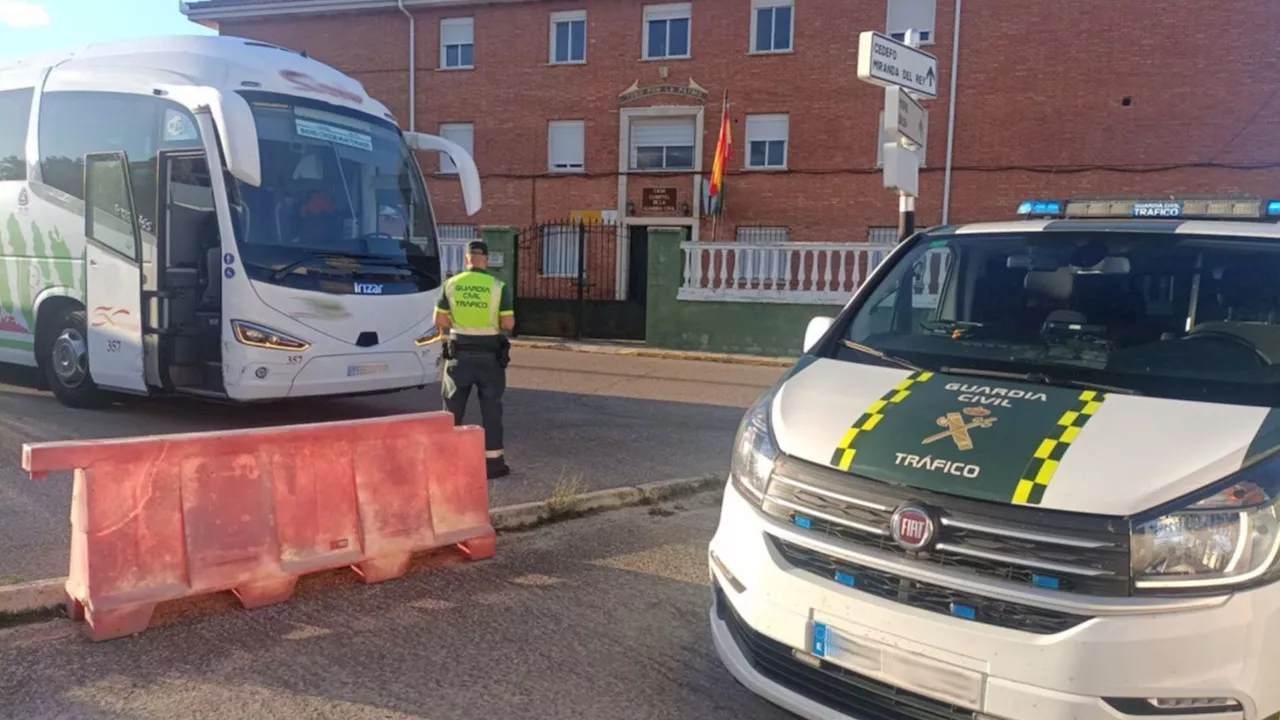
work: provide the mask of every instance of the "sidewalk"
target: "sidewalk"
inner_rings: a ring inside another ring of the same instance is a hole
[[[349,571],[305,577],[291,602],[254,611],[238,611],[230,594],[161,606],[153,628],[136,637],[90,646],[67,620],[0,631],[0,698],[4,698],[4,718],[332,718],[346,720],[541,720],[695,718],[710,720],[786,720],[787,714],[738,686],[720,663],[707,635],[709,589],[706,548],[719,516],[718,493],[709,493],[677,502],[630,509],[502,537],[492,561],[421,570],[395,582],[365,586]]]
[[[796,358],[674,350],[649,347],[638,342],[616,341],[577,341],[558,338],[530,337],[512,338],[512,345],[516,347],[611,355],[708,362],[775,367],[789,367],[796,362]]]

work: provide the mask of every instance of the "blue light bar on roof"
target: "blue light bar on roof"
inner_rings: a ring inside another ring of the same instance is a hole
[[[1018,214],[1028,218],[1071,218],[1164,220],[1237,220],[1241,221],[1280,218],[1280,200],[1262,201],[1256,199],[1223,197],[1202,199],[1181,199],[1175,198],[1151,200],[1116,198],[1088,199],[1073,199],[1066,201],[1031,200],[1022,202],[1018,208]]]
[[[1055,217],[1061,215],[1063,210],[1063,204],[1059,201],[1043,201],[1033,200],[1031,201],[1025,201],[1019,205],[1017,212],[1018,215]]]

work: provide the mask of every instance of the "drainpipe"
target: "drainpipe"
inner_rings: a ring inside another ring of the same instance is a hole
[[[411,13],[405,8],[404,0],[397,0],[399,10],[409,19],[409,56],[408,60],[409,82],[408,98],[409,106],[409,130],[412,132],[416,131],[416,46],[415,20]]]
[[[954,138],[957,98],[957,84],[961,15],[963,0],[955,0],[955,10],[953,34],[953,48],[952,53],[946,153],[942,216],[941,221],[944,225],[948,223],[953,161]]]

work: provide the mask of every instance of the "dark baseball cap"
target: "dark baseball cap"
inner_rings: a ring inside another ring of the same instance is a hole
[[[466,252],[470,254],[489,255],[489,250],[487,245],[485,242],[478,240],[467,242],[466,248]]]

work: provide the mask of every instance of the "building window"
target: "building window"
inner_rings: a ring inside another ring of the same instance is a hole
[[[441,242],[449,242],[453,243],[464,244],[469,241],[481,239],[479,227],[475,225],[451,224],[440,224],[438,227],[438,236]]]
[[[27,160],[25,151],[33,93],[33,89],[27,88],[0,92],[0,182],[25,180]]]
[[[751,53],[773,53],[790,52],[793,48],[793,22],[794,0],[752,0],[752,38]]]
[[[549,168],[551,172],[582,172],[585,168],[585,121],[551,121],[548,127],[548,148]]]
[[[585,63],[586,11],[581,11],[551,13],[550,64],[578,64]]]
[[[888,143],[897,142],[896,136],[884,129],[884,114],[882,110],[879,114],[879,140],[877,146],[876,167],[884,167],[883,146]],[[924,110],[924,124],[925,145],[914,150],[920,159],[920,167],[925,167],[927,158],[927,147],[929,120],[929,110]]]
[[[736,242],[750,244],[765,244],[769,245],[785,243],[790,239],[788,227],[782,226],[775,227],[761,226],[738,226],[736,230]]]
[[[785,114],[773,115],[748,115],[746,121],[746,138],[747,148],[746,169],[782,169],[786,167],[788,135],[789,131],[789,116]]]
[[[695,162],[696,117],[685,117],[632,119],[630,126],[631,156],[630,168],[634,170],[693,170]]]
[[[899,230],[896,226],[873,226],[868,229],[868,236],[867,243],[874,245],[896,245],[900,239]]]
[[[468,242],[481,239],[481,234],[478,226],[472,225],[458,225],[442,224],[437,227],[442,271],[446,278],[457,274],[465,270],[465,249]]]
[[[580,254],[585,257],[586,247],[580,247],[579,227],[571,225],[549,226],[543,228],[543,239],[541,275],[548,277],[575,277],[579,276]]]
[[[441,67],[447,69],[470,69],[474,67],[474,18],[452,18],[442,20],[440,25],[441,33]]]
[[[678,4],[650,5],[644,7],[644,59],[674,59],[691,57],[691,3],[680,3]]]
[[[904,42],[906,30],[917,30],[921,45],[933,44],[936,12],[936,0],[888,0],[886,29],[889,36]]]
[[[440,125],[440,133],[441,137],[459,144],[470,154],[474,157],[474,127],[472,123],[450,123]],[[447,154],[441,152],[439,172],[443,174],[454,174],[458,172],[457,168]]]

